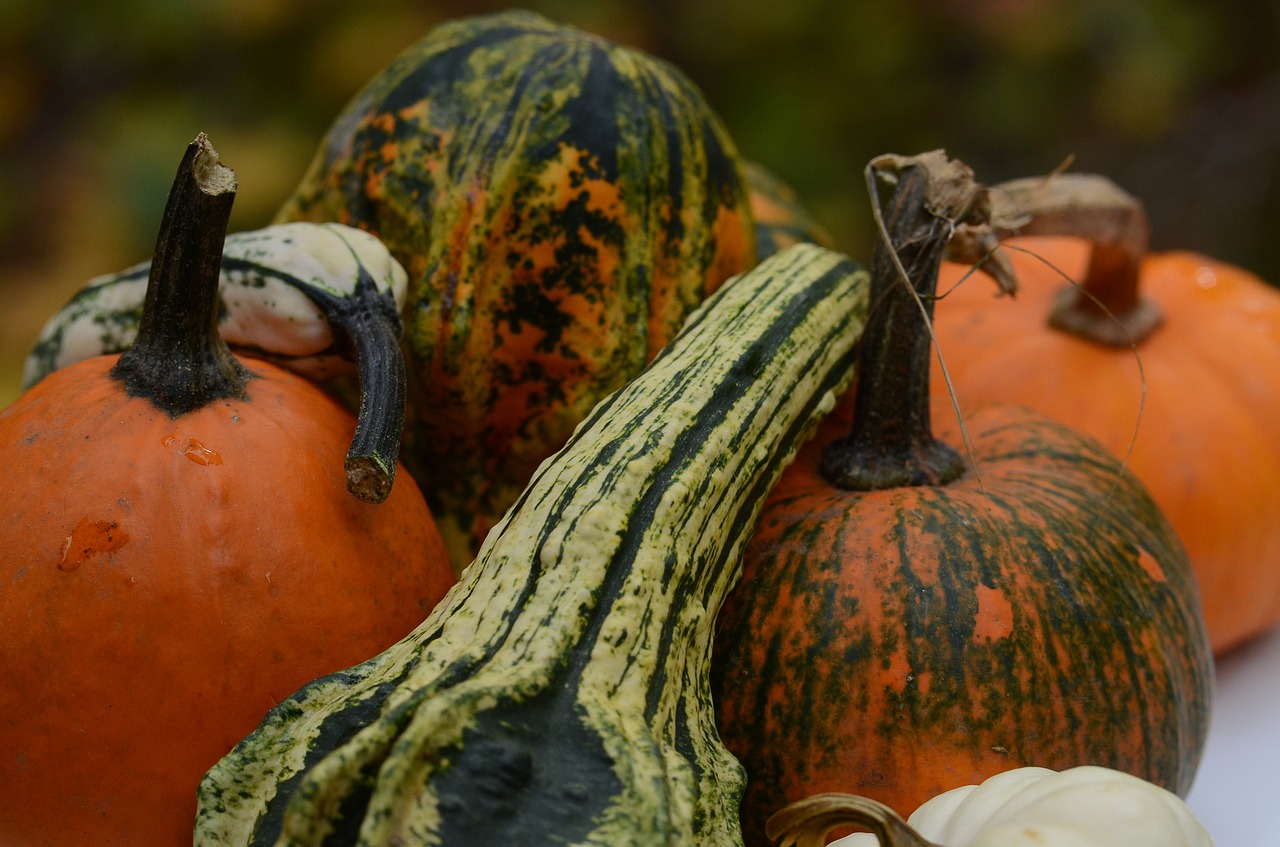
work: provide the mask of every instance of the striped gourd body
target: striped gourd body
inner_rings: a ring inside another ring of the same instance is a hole
[[[707,679],[714,618],[740,567],[740,555],[765,495],[808,432],[850,379],[866,306],[866,275],[847,259],[817,246],[799,245],[770,259],[712,296],[642,374],[598,405],[563,449],[543,465],[453,590],[414,634],[361,666],[314,682],[275,709],[258,729],[211,771],[202,786],[196,845],[422,844],[731,845],[740,841],[736,811],[743,773],[718,741]]]
[[[743,171],[749,187],[750,206],[754,223],[757,254],[761,260],[793,244],[802,242],[813,243],[830,248],[835,246],[831,236],[817,221],[803,203],[793,188],[764,166],[751,160],[744,160]]]
[[[559,447],[597,401],[632,377],[676,333],[687,313],[726,279],[755,263],[754,240],[745,185],[731,140],[700,94],[677,70],[646,55],[528,13],[514,12],[453,21],[430,32],[362,90],[335,123],[302,182],[278,219],[337,220],[379,235],[409,271],[406,341],[415,384],[404,459],[423,485],[460,566],[470,561],[487,530],[505,511],[542,460]]]

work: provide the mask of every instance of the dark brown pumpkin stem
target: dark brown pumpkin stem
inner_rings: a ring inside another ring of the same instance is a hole
[[[221,399],[246,397],[246,384],[254,375],[239,362],[220,335],[218,324],[220,276],[224,243],[237,185],[234,172],[222,164],[203,132],[188,147],[168,197],[155,250],[137,336],[110,372],[131,396],[145,398],[175,418]],[[355,297],[341,299],[308,284],[300,286],[351,344],[360,372],[360,405],[355,435],[345,463],[349,491],[364,502],[379,503],[387,498],[393,484],[403,425],[405,398],[405,366],[397,343],[401,326],[393,297],[381,293],[362,266]]]
[[[872,309],[862,340],[858,381],[855,391],[855,419],[850,435],[827,445],[819,471],[830,484],[849,490],[876,490],[904,486],[944,484],[958,477],[965,468],[957,451],[933,437],[930,416],[929,374],[933,349],[927,323],[931,320],[939,270],[949,241],[957,225],[984,225],[989,214],[985,189],[976,183],[967,167],[937,151],[915,157],[886,157],[878,168],[897,170],[896,187],[883,215],[889,240],[878,243],[873,259],[870,298]]]
[[[1140,293],[1140,267],[1149,249],[1150,228],[1142,202],[1105,177],[1092,174],[1063,173],[1050,176],[1014,180],[991,187],[992,201],[1004,207],[997,215],[1008,223],[998,233],[1003,238],[1019,235],[1071,236],[1088,240],[1093,248],[1086,276],[1078,285],[1065,285],[1048,320],[1051,326],[1105,345],[1126,347],[1145,339],[1160,325],[1162,317],[1158,307]]]
[[[790,804],[771,816],[766,823],[766,835],[783,847],[821,847],[826,844],[826,836],[837,827],[852,826],[874,833],[881,847],[938,847],[919,835],[897,812],[877,801],[858,795],[834,792],[813,795]]]
[[[203,132],[189,146],[181,162],[163,214],[137,336],[132,346],[123,353],[111,372],[130,396],[144,397],[174,418],[220,399],[244,396],[245,384],[252,376],[236,359],[218,332],[219,284],[221,255],[237,185],[234,172],[222,164]]]

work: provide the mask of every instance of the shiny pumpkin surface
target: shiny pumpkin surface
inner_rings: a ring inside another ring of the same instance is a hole
[[[1144,483],[1183,541],[1199,581],[1210,638],[1219,653],[1239,644],[1280,621],[1280,420],[1280,292],[1243,270],[1191,253],[1151,254],[1142,264],[1138,289],[1163,311],[1164,323],[1134,349],[1107,347],[1049,328],[1045,322],[1064,275],[1081,280],[1088,260],[1088,244],[1078,239],[1037,237],[1015,240],[1009,254],[1021,281],[1017,298],[995,301],[981,277],[953,286],[969,269],[956,265],[943,266],[935,317],[935,332],[962,409],[1005,401],[1028,406],[1101,440]],[[935,362],[933,385],[935,420],[956,420]]]
[[[850,417],[843,403],[773,490],[746,553],[743,575],[720,617],[714,683],[722,737],[749,772],[742,816],[748,845],[764,845],[763,820],[786,804],[822,791],[851,791],[909,810],[943,790],[1025,764],[1061,769],[1088,762],[1126,770],[1181,793],[1189,789],[1206,736],[1212,669],[1190,568],[1175,536],[1142,489],[1117,473],[1116,461],[1096,444],[1022,410],[991,407],[968,418],[976,466],[953,483],[861,493],[836,489],[815,470],[825,444],[848,431]],[[940,427],[937,435],[960,450],[957,434]]]
[[[755,264],[754,238],[745,185],[731,140],[694,86],[672,67],[641,53],[522,11],[453,21],[430,32],[361,91],[337,120],[280,220],[334,220],[369,230],[381,238],[409,272],[406,342],[414,381],[404,461],[421,482],[459,567],[467,563],[542,460],[559,448],[596,402],[634,376],[674,334],[690,310],[727,278]]]
[[[248,399],[219,401],[175,419],[123,391],[107,374],[116,356],[78,362],[46,378],[0,414],[0,455],[8,472],[0,483],[0,628],[0,786],[0,841],[6,845],[190,845],[199,780],[272,706],[315,677],[349,666],[389,646],[419,623],[453,583],[452,569],[421,494],[408,474],[401,474],[387,502],[364,504],[347,493],[342,465],[355,419],[308,382],[264,362],[249,361]]]

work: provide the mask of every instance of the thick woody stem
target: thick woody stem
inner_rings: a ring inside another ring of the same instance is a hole
[[[123,353],[111,372],[130,396],[143,397],[175,418],[224,398],[244,398],[252,373],[238,361],[218,332],[220,274],[225,237],[237,186],[234,172],[223,165],[203,132],[189,146],[180,165],[163,214],[137,335],[131,347]],[[347,335],[359,365],[361,382],[360,406],[355,435],[346,462],[349,491],[364,502],[381,503],[389,495],[396,471],[405,407],[405,368],[398,344],[400,324],[394,299],[379,290],[363,268],[353,297],[341,298],[304,283],[302,290],[320,306],[335,328]]]
[[[1014,180],[991,187],[994,217],[1002,223],[998,233],[1002,239],[1018,235],[1076,236],[1092,243],[1092,253],[1088,270],[1081,284],[1064,287],[1048,320],[1051,326],[1109,346],[1129,346],[1147,337],[1161,323],[1161,314],[1155,304],[1141,295],[1139,284],[1141,265],[1149,249],[1150,229],[1142,202],[1100,175],[1067,173],[1050,176]]]
[[[242,397],[251,375],[236,359],[218,332],[219,276],[223,245],[237,185],[234,172],[223,165],[203,132],[189,146],[181,162],[164,210],[136,340],[113,367],[112,376],[122,381],[129,396],[144,397],[174,418],[227,397]]]
[[[940,150],[914,157],[884,157],[878,166],[897,183],[884,214],[885,231],[874,255],[870,292],[871,311],[862,340],[853,427],[849,435],[827,445],[819,469],[826,482],[846,490],[865,491],[905,486],[946,484],[964,472],[964,462],[954,449],[932,436],[929,381],[933,342],[929,330],[940,265],[957,226],[984,227],[989,213],[986,191],[963,163],[947,159]]]

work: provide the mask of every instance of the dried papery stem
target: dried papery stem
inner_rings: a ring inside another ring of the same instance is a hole
[[[778,842],[778,847],[824,847],[828,834],[838,827],[851,826],[874,833],[882,847],[940,847],[925,839],[896,812],[880,802],[859,795],[832,792],[813,795],[785,807],[770,817],[765,826],[767,837]]]
[[[1105,177],[1093,174],[1062,173],[1045,177],[1023,178],[991,187],[993,215],[1001,239],[1022,235],[1072,236],[1088,240],[1092,245],[1090,264],[1082,283],[1064,288],[1048,320],[1051,326],[1109,346],[1129,347],[1147,336],[1161,324],[1161,312],[1152,302],[1142,296],[1139,287],[1140,268],[1150,246],[1150,227],[1142,202]]]
[[[827,444],[820,465],[821,476],[834,486],[853,491],[883,490],[892,487],[946,484],[964,472],[964,463],[955,450],[933,436],[930,420],[929,370],[933,336],[931,324],[938,272],[946,251],[961,226],[973,235],[991,227],[987,190],[965,164],[937,150],[914,156],[884,156],[872,161],[867,170],[875,217],[882,231],[872,264],[871,301],[874,310],[863,337],[853,425],[850,435]],[[875,187],[876,177],[893,186],[894,193],[881,213]],[[1011,270],[1006,281],[1013,287]]]

